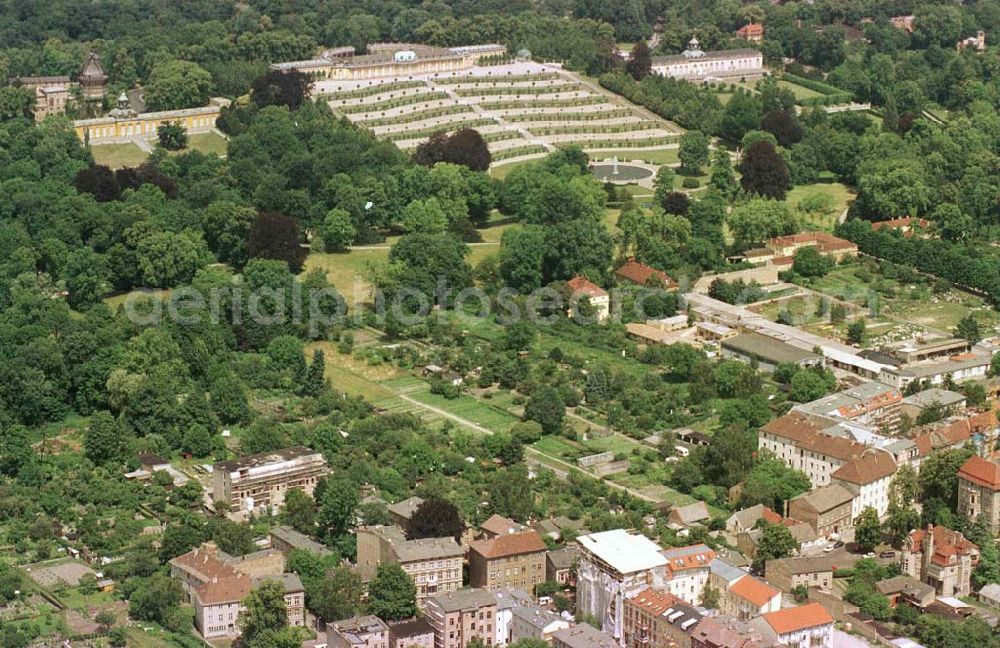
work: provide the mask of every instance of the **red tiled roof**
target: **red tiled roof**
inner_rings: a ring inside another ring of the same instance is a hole
[[[534,529],[529,531],[500,535],[492,539],[475,541],[470,546],[470,550],[475,552],[487,559],[492,559],[531,553],[540,553],[546,551],[546,546],[540,535]]]
[[[755,606],[759,608],[764,606],[775,597],[779,595],[779,591],[748,575],[740,578],[730,587],[729,591],[738,596],[748,601]]]
[[[862,454],[866,448],[864,445],[843,437],[835,437],[822,432],[822,428],[807,415],[800,412],[793,411],[786,415],[771,421],[762,428],[763,432],[775,435],[790,440],[798,447],[814,452],[839,459],[846,462]]]
[[[677,287],[677,283],[664,272],[637,261],[630,259],[614,272],[619,277],[640,285],[646,285],[651,277],[656,277],[667,288],[673,288]]]
[[[893,475],[896,471],[897,467],[891,455],[885,451],[868,449],[860,456],[853,459],[833,472],[831,476],[836,479],[858,485],[866,485]]]
[[[646,589],[626,601],[626,604],[634,606],[646,611],[655,616],[662,614],[681,600],[667,592],[650,589]]]
[[[782,516],[771,509],[765,506],[762,511],[761,517],[767,522],[771,524],[775,524],[782,523],[784,519]]]
[[[717,554],[706,545],[701,544],[667,549],[660,552],[663,557],[667,559],[666,572],[670,576],[676,573],[692,569],[707,569],[715,558]]]
[[[820,252],[828,252],[852,249],[856,250],[857,246],[853,242],[837,237],[825,232],[805,232],[792,235],[776,237],[770,240],[767,247],[773,250],[791,246],[803,247],[812,245],[817,247]]]
[[[511,530],[520,528],[519,524],[509,519],[498,514],[494,514],[480,525],[480,529],[488,532],[494,535],[499,535],[507,533]]]
[[[740,28],[736,32],[737,37],[762,36],[764,32],[763,25],[759,24],[752,23]]]
[[[779,611],[761,615],[779,637],[788,634],[833,623],[833,619],[829,612],[819,603],[810,603],[802,606],[791,608],[786,608]]]
[[[962,420],[952,422],[936,428],[917,436],[913,440],[917,447],[920,456],[925,456],[936,450],[954,447],[959,447],[971,438],[973,433],[982,431],[997,426],[996,412],[992,410],[984,413],[979,413]]]
[[[877,231],[881,229],[900,229],[913,227],[926,228],[930,226],[930,221],[922,218],[918,218],[907,216],[883,221],[873,222],[871,225],[872,230]]]
[[[172,559],[170,563],[193,575],[202,582],[227,579],[235,576],[239,573],[232,567],[222,562],[217,555],[217,549],[203,545],[187,553]]]
[[[578,275],[565,283],[573,295],[581,293],[590,297],[605,297],[609,295],[605,290],[583,277]]]
[[[1000,465],[982,458],[977,455],[973,455],[963,464],[959,470],[958,475],[967,480],[995,491],[1000,490]]]
[[[928,532],[933,533],[934,547],[934,554],[931,559],[936,565],[947,566],[951,558],[958,555],[978,554],[979,547],[967,539],[959,532],[941,525],[935,526],[928,525],[928,529],[918,529],[911,532],[908,537],[908,543],[914,552],[922,552],[923,542]]]
[[[239,574],[231,577],[205,582],[194,590],[195,596],[202,605],[216,605],[241,601],[250,594],[252,587],[252,582],[249,576]]]

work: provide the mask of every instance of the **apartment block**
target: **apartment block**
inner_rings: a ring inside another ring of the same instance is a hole
[[[482,589],[464,589],[436,595],[428,598],[425,605],[425,618],[434,629],[435,637],[435,648],[466,648],[471,641],[478,638],[485,646],[494,646],[497,603],[492,593]]]
[[[694,627],[703,617],[695,608],[669,593],[649,589],[625,601],[624,622],[622,641],[625,648],[690,648],[690,633]]]
[[[546,561],[546,546],[541,537],[536,531],[530,529],[525,531],[505,534],[489,539],[476,541],[471,544],[469,554],[469,564],[470,586],[475,587],[482,587],[493,591],[516,588],[532,591],[535,585],[545,581]]]
[[[374,615],[366,615],[337,621],[327,626],[327,641],[329,648],[390,648],[390,630],[386,623]]]
[[[577,540],[580,550],[577,572],[577,613],[592,615],[601,621],[603,630],[616,639],[622,637],[624,600],[646,589],[662,589],[665,585],[665,569],[667,561],[656,544],[642,535],[634,535],[622,529],[618,529],[580,536]]]
[[[465,552],[453,538],[431,538],[408,540],[403,530],[396,526],[371,526],[359,528],[356,533],[357,541],[357,562],[362,578],[367,581],[373,577],[378,565],[383,563],[398,564],[412,577],[417,589],[417,602],[422,606],[428,597],[445,592],[453,592],[462,586],[462,566]]]
[[[311,495],[319,479],[328,473],[327,463],[322,454],[307,447],[295,446],[271,452],[245,456],[240,458],[216,463],[213,467],[213,499],[226,504],[231,512],[245,515],[261,509],[280,509],[289,490],[299,489]]]
[[[976,520],[982,515],[992,534],[996,535],[1000,530],[1000,465],[994,462],[978,456],[972,456],[963,464],[958,473],[958,513],[971,520]]]
[[[911,532],[904,541],[901,559],[903,572],[927,584],[933,586],[937,595],[948,597],[968,596],[971,591],[971,574],[979,560],[979,547],[965,538],[963,534],[943,526],[928,525],[926,529],[919,529]]]

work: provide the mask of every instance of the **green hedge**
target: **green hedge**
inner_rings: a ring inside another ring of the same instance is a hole
[[[503,119],[514,122],[535,122],[558,121],[592,121],[630,116],[632,111],[625,109],[616,109],[612,110],[595,112],[571,112],[549,113],[511,113],[503,115]]]
[[[411,123],[425,119],[447,115],[460,113],[473,112],[472,106],[460,105],[452,105],[444,107],[412,112],[396,116],[355,122],[360,126],[368,128],[387,125]]]
[[[320,94],[318,98],[329,99],[344,99],[361,98],[393,91],[423,86],[427,86],[424,81],[401,81],[384,84],[377,84],[373,86],[350,91],[327,93]]]
[[[559,73],[540,73],[536,74],[529,74],[502,76],[457,76],[439,79],[434,79],[434,83],[441,85],[473,84],[502,82],[506,83],[527,81],[544,80],[551,80],[560,78]]]
[[[576,134],[581,133],[617,133],[632,132],[646,130],[651,130],[662,128],[662,124],[651,121],[640,121],[615,124],[596,125],[592,126],[580,125],[533,128],[531,130],[532,134],[541,135]]]
[[[493,125],[495,123],[492,119],[486,118],[474,118],[476,119],[462,120],[442,124],[438,127],[407,131],[389,133],[384,135],[383,138],[391,142],[429,137],[441,131],[452,131],[464,128],[477,128],[481,126]]]
[[[346,115],[354,114],[369,113],[425,102],[445,100],[449,98],[447,93],[440,91],[427,91],[429,92],[419,94],[407,95],[372,104],[355,104],[344,106],[338,106],[334,110]]]
[[[581,97],[554,99],[525,101],[497,101],[481,102],[479,106],[485,110],[532,107],[543,108],[556,108],[568,106],[575,107],[579,106],[609,103],[606,97],[595,95],[585,97]]]
[[[788,73],[784,73],[781,78],[784,80],[817,92],[821,93],[824,97],[814,97],[798,99],[796,103],[803,106],[830,105],[849,102],[853,100],[853,94],[849,92],[821,81]]]
[[[464,97],[504,95],[510,95],[514,96],[525,95],[539,95],[560,93],[565,92],[578,91],[585,88],[580,84],[576,83],[564,83],[566,84],[539,86],[493,87],[462,89],[457,90],[455,94]]]
[[[517,147],[492,153],[492,160],[495,162],[516,157],[537,153],[543,153],[546,151],[545,147],[538,145],[527,145],[529,146]]]

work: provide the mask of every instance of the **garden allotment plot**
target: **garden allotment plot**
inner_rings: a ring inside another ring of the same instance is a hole
[[[396,77],[358,81],[321,81],[316,83],[314,93],[328,102],[334,112],[375,133],[378,137],[392,141],[403,150],[411,151],[437,131],[451,132],[466,127],[477,129],[487,142],[495,164],[540,156],[558,147],[576,143],[588,151],[650,151],[675,149],[681,129],[672,123],[662,120],[558,67],[531,63],[516,63],[504,65],[476,67],[458,72],[400,78]]]

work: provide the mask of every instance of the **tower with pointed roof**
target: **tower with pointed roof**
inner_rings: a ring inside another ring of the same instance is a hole
[[[98,100],[103,98],[108,78],[103,69],[100,63],[99,57],[96,52],[91,52],[86,59],[80,74],[79,79],[84,99],[89,100]]]
[[[696,37],[697,36],[692,36],[692,37],[688,44],[687,49],[683,52],[683,56],[687,58],[697,58],[704,57],[705,53],[701,48],[700,43]]]

